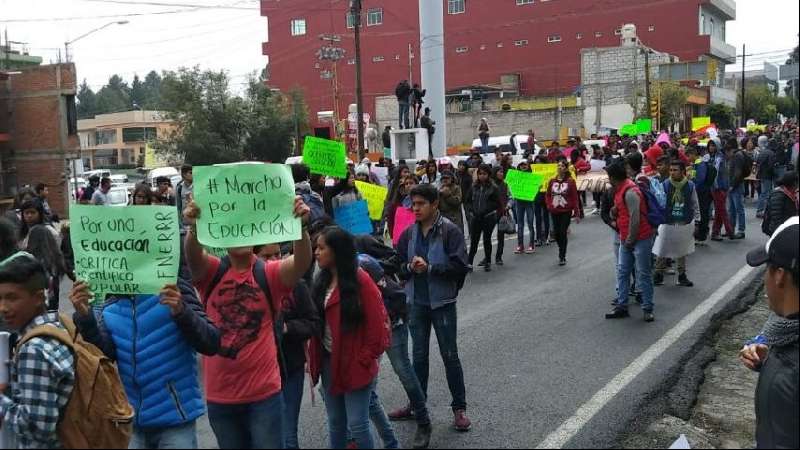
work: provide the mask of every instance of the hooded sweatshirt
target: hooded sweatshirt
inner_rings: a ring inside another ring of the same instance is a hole
[[[728,190],[729,186],[728,166],[721,143],[720,139],[715,137],[710,139],[712,143],[713,141],[717,148],[716,156],[714,156],[713,163],[717,171],[717,176],[713,186],[713,190]]]
[[[757,175],[760,180],[772,180],[774,177],[774,171],[775,153],[768,145],[768,138],[765,136],[760,136],[758,140],[759,153],[756,159],[757,167]]]

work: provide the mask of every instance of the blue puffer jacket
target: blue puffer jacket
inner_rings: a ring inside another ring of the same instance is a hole
[[[144,428],[177,426],[193,421],[205,413],[205,404],[199,383],[196,350],[209,355],[215,354],[219,348],[219,332],[207,319],[193,289],[187,282],[181,281],[179,285],[184,302],[184,311],[179,315],[173,318],[168,307],[160,304],[160,297],[156,295],[141,295],[133,297],[117,297],[108,301],[101,310],[99,325],[93,314],[83,318],[76,314],[76,324],[86,340],[97,346],[108,356],[117,361],[121,378],[129,400],[136,412],[135,426]]]

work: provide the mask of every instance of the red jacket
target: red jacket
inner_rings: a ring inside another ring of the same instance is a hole
[[[592,165],[591,167],[591,163],[587,162],[583,157],[579,157],[581,158],[578,158],[575,164],[575,168],[578,173],[583,174],[591,171]]]
[[[616,189],[614,200],[614,204],[617,211],[617,223],[621,242],[625,243],[628,238],[630,219],[630,214],[624,199],[626,192],[631,188],[639,196],[640,202],[640,209],[639,232],[636,241],[641,241],[653,237],[654,231],[647,219],[648,212],[646,199],[637,185],[629,179]]]
[[[664,150],[658,145],[654,145],[643,153],[643,155],[648,166],[646,170],[647,173],[651,173],[656,171],[658,159],[664,154]]]
[[[546,203],[549,212],[553,214],[560,214],[572,212],[575,217],[579,217],[579,206],[577,186],[575,181],[571,176],[567,176],[566,180],[560,182],[557,177],[550,180],[548,186],[546,193]]]
[[[368,385],[377,377],[379,370],[379,358],[390,345],[391,335],[390,325],[380,290],[364,270],[358,269],[359,292],[363,315],[362,322],[358,328],[348,333],[343,333],[341,326],[341,308],[339,288],[335,289],[325,310],[325,323],[330,327],[332,336],[331,363],[332,378],[331,395],[340,395],[361,389]],[[321,336],[316,336],[311,339],[309,346],[309,370],[314,386],[318,383],[322,370],[324,350]]]

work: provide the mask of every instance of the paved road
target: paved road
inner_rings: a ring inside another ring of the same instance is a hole
[[[515,240],[506,243],[506,266],[488,274],[480,272],[469,277],[459,299],[459,346],[465,374],[470,416],[474,424],[473,431],[462,435],[451,430],[450,398],[437,348],[432,348],[429,404],[435,425],[431,448],[481,448],[504,447],[528,448],[539,444],[607,384],[743,267],[746,250],[764,240],[752,209],[748,211],[748,236],[746,241],[727,241],[700,248],[689,260],[689,274],[696,288],[676,287],[671,276],[656,292],[656,323],[645,324],[638,309],[632,309],[632,318],[622,321],[607,321],[603,318],[615,289],[610,230],[595,216],[572,228],[567,267],[558,267],[555,244],[538,250],[537,255],[513,255]],[[641,402],[667,377],[687,346],[696,340],[700,330],[725,303],[723,299],[675,344],[657,355],[653,363],[607,403],[566,442],[566,447],[595,447],[611,445],[617,433],[632,418]],[[301,447],[318,448],[327,446],[325,411],[319,395],[313,407],[307,389],[301,414]],[[394,374],[384,361],[378,391],[387,410],[405,404],[406,398]],[[215,440],[204,418],[200,427],[200,445],[205,448],[215,448]],[[402,422],[395,427],[402,444],[410,446],[414,425]]]

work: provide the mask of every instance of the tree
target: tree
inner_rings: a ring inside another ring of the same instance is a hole
[[[110,78],[108,83],[97,92],[97,106],[96,113],[101,114],[112,113],[131,110],[132,106],[131,97],[131,92],[130,88],[122,78],[115,74]]]
[[[711,119],[712,123],[716,124],[719,129],[731,129],[735,127],[734,108],[721,104],[710,104],[707,109],[707,113]]]
[[[752,86],[746,90],[745,96],[746,108],[746,119],[753,119],[760,124],[770,124],[777,121],[777,108],[776,104],[777,98],[768,86]],[[740,97],[738,104],[738,109],[740,116],[742,110]]]
[[[146,92],[145,87],[138,75],[134,75],[134,78],[131,85],[130,94],[130,98],[132,105],[136,105],[141,108],[145,110]]]
[[[97,105],[97,100],[96,95],[88,84],[85,78],[79,87],[77,95],[77,106],[78,119],[87,119],[92,118],[96,115]]]
[[[778,97],[775,99],[777,112],[784,116],[788,118],[798,118],[798,108],[800,108],[797,97],[786,96],[784,97]]]
[[[156,71],[151,71],[146,76],[143,84],[144,86],[145,98],[142,105],[147,109],[156,110],[160,109],[161,99],[161,90],[162,78]]]
[[[681,121],[682,111],[689,97],[689,90],[686,88],[676,83],[663,83],[660,88],[661,110],[661,128],[664,129],[672,128],[673,126]]]
[[[796,99],[800,98],[800,91],[797,78],[789,81],[785,89],[785,92],[788,96],[793,97]],[[787,58],[786,64],[797,64],[800,60],[800,46],[797,46],[790,54],[788,60]]]

